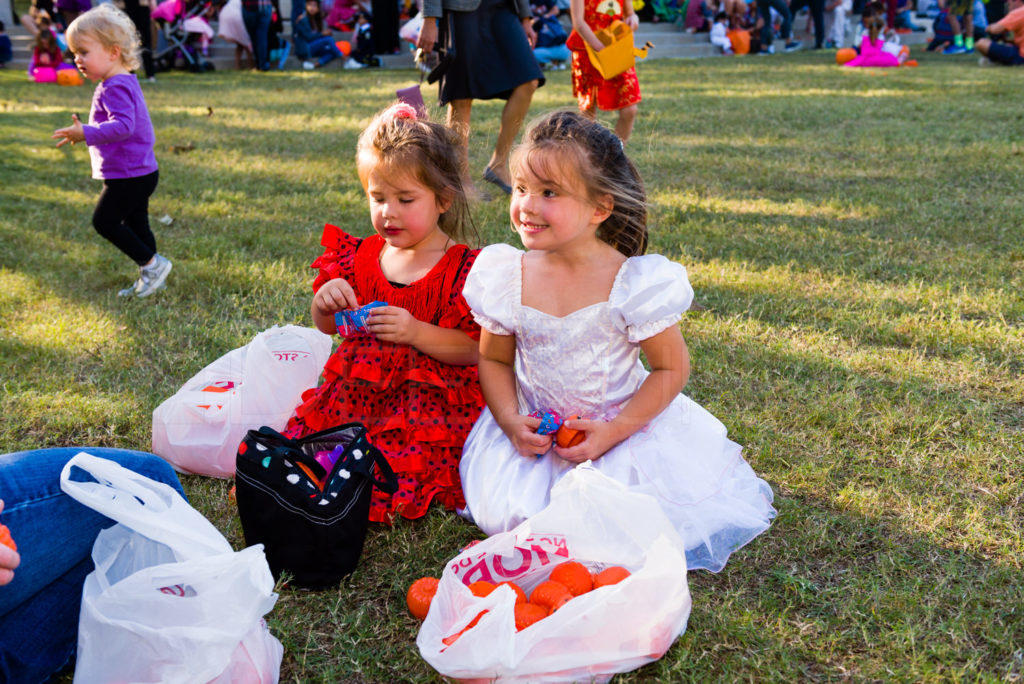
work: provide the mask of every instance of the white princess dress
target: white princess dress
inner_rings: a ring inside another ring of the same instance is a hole
[[[657,254],[628,258],[617,274],[607,301],[585,307],[560,318],[523,305],[521,295],[523,252],[508,245],[492,245],[480,252],[463,291],[478,323],[492,334],[516,336],[515,371],[520,412],[555,409],[560,415],[609,420],[630,400],[648,374],[639,359],[639,343],[678,323],[694,296],[683,267]],[[655,496],[686,543],[688,567],[720,571],[731,553],[765,530],[775,515],[772,490],[741,457],[741,447],[727,438],[724,424],[682,393],[649,424],[593,462],[597,469],[632,488]],[[467,515],[488,535],[508,530],[547,506],[552,486],[574,465],[550,451],[539,458],[518,453],[486,408],[467,438],[460,465]]]

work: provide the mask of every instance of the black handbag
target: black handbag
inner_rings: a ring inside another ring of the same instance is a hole
[[[453,18],[450,11],[446,15],[446,23],[444,26],[444,32],[440,37],[440,41],[435,44],[435,51],[439,57],[438,63],[431,69],[426,78],[428,84],[433,84],[440,80],[449,69],[455,58],[455,47],[453,34],[454,28]]]
[[[285,570],[292,575],[292,584],[310,588],[333,586],[356,568],[367,532],[372,487],[376,486],[389,494],[397,490],[398,480],[382,453],[368,441],[365,427],[358,423],[349,423],[293,440],[266,426],[248,432],[239,446],[236,458],[236,498],[246,545],[263,544],[267,560],[275,579]],[[329,472],[314,458],[318,452],[331,452],[338,448],[338,457]]]

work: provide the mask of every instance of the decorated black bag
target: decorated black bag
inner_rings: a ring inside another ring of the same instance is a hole
[[[372,488],[376,486],[386,493],[395,493],[398,485],[397,478],[381,452],[368,441],[365,427],[358,423],[349,423],[293,440],[266,426],[248,432],[239,446],[236,461],[236,497],[246,545],[264,544],[267,560],[275,579],[284,571],[290,572],[294,585],[311,588],[332,586],[356,568],[365,541]]]

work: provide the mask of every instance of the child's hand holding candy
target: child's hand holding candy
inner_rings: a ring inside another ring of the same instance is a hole
[[[393,306],[383,306],[371,310],[366,329],[379,340],[389,342],[417,346],[418,335],[426,324],[418,320],[404,308]]]
[[[534,457],[545,454],[551,447],[553,440],[553,434],[543,435],[536,432],[542,422],[540,418],[527,415],[523,415],[516,413],[498,422],[520,455]]]
[[[555,453],[560,457],[572,463],[581,463],[587,460],[595,461],[606,452],[625,438],[613,424],[602,420],[586,420],[574,417],[565,420],[559,434],[560,438],[554,448]]]
[[[341,278],[335,278],[322,285],[314,297],[313,302],[314,313],[318,313],[324,316],[330,316],[339,311],[359,308],[359,302],[353,289],[347,281]]]

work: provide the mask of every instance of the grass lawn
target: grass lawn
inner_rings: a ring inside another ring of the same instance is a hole
[[[695,368],[686,392],[723,421],[753,467],[774,487],[779,516],[769,531],[735,554],[722,574],[692,574],[693,610],[687,630],[663,659],[615,681],[794,680],[1022,680],[1024,672],[1024,206],[1019,197],[1024,155],[1023,69],[979,68],[973,58],[927,57],[916,70],[839,70],[828,53],[690,61],[652,61],[639,67],[645,97],[629,150],[648,183],[653,250],[685,264],[703,307],[681,322]],[[355,139],[372,114],[415,79],[411,72],[367,72],[163,74],[144,88],[157,133],[161,181],[150,207],[153,220],[168,214],[173,224],[154,223],[160,247],[175,263],[168,290],[143,302],[118,300],[115,292],[134,277],[132,264],[93,232],[89,219],[98,192],[83,145],[55,150],[48,136],[75,112],[87,115],[92,89],[29,85],[18,71],[0,72],[0,442],[4,451],[63,445],[149,448],[152,410],[204,365],[273,324],[309,324],[310,268],[325,220],[365,235],[371,228],[353,162]],[[285,590],[268,621],[286,648],[282,682],[438,682],[415,648],[416,622],[405,612],[404,590],[415,577],[439,574],[445,561],[480,532],[436,508],[424,519],[371,530],[360,568],[336,590],[310,594]],[[192,503],[241,548],[241,530],[224,480],[184,477]],[[496,134],[499,103],[477,103],[471,151],[474,177],[481,172]],[[473,212],[485,242],[513,241],[504,199],[476,204]],[[555,72],[534,99],[533,114],[572,104],[568,72]]]

